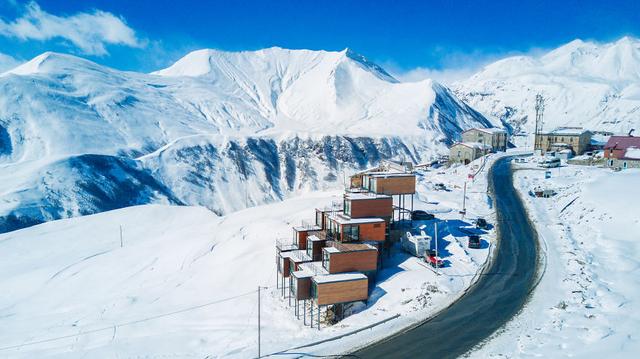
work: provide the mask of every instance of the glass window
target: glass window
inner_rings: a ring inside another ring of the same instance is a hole
[[[317,298],[317,285],[316,283],[312,281],[311,283],[310,292],[312,298]]]
[[[351,216],[351,201],[345,199],[343,203],[344,213],[349,216]]]
[[[328,251],[324,250],[323,249],[323,253],[322,264],[323,266],[327,271],[331,270],[329,268],[330,263],[329,260],[329,255]]]

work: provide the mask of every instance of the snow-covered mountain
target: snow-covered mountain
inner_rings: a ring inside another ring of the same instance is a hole
[[[252,52],[194,51],[168,68],[151,74],[118,71],[74,56],[46,53],[0,76],[0,232],[46,220],[81,215],[130,205],[154,202],[203,205],[221,214],[249,206],[269,202],[312,189],[342,186],[344,174],[387,158],[423,161],[442,151],[469,126],[492,126],[484,117],[455,97],[449,89],[433,81],[400,83],[378,66],[351,51],[331,52],[273,48]]]
[[[544,129],[551,129],[558,126],[581,126],[590,129],[625,133],[633,128],[640,130],[640,40],[628,36],[614,42],[605,44],[576,40],[538,57],[519,56],[503,59],[487,66],[477,74],[453,86],[455,93],[461,98],[490,119],[496,124],[505,123],[513,127],[515,132],[522,130],[533,132],[535,118],[535,95],[540,92],[545,98]]]

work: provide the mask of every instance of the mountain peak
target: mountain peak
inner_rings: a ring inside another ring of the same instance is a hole
[[[0,76],[3,76],[11,74],[16,75],[25,76],[43,73],[49,73],[55,71],[65,71],[69,69],[87,68],[97,68],[102,66],[85,59],[71,55],[48,51],[47,51],[20,65],[12,69],[7,71]]]
[[[286,49],[278,47],[272,47],[254,51],[242,51],[234,52],[211,49],[201,49],[189,53],[167,68],[152,73],[152,74],[169,77],[198,77],[208,75],[215,76],[222,73],[226,74],[234,69],[245,74],[252,73],[264,74],[266,70],[270,69],[275,72],[297,71],[304,72],[323,63],[330,68],[337,66],[343,61],[350,61],[379,78],[387,82],[399,82],[381,67],[348,48],[338,52],[334,51],[295,49]]]

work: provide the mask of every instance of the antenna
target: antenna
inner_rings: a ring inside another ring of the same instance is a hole
[[[536,96],[535,110],[536,112],[535,129],[534,150],[542,150],[541,136],[543,125],[543,114],[545,105],[544,104],[544,98],[539,92]]]

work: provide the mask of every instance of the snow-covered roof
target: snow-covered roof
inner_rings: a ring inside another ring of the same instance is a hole
[[[311,261],[312,258],[307,254],[305,250],[296,250],[290,252],[290,259],[294,261],[295,262],[302,262]]]
[[[583,129],[585,128],[577,127],[559,127],[549,132],[543,133],[543,135],[547,135],[568,136],[579,136],[590,131]]]
[[[366,275],[358,272],[351,272],[349,273],[343,273],[323,275],[314,276],[313,281],[320,284],[325,283],[329,283],[349,281],[360,280],[367,279]]]
[[[361,218],[353,218],[346,216],[342,215],[338,215],[332,218],[336,222],[340,224],[354,224],[375,223],[384,222],[384,220],[380,218],[375,217]]]
[[[380,199],[391,198],[391,196],[382,194],[378,194],[370,192],[365,192],[367,193],[346,193],[345,198],[353,200],[367,200]]]
[[[313,262],[308,262],[300,264],[299,268],[302,270],[306,271],[315,275],[325,275],[330,273],[322,266],[322,262],[320,261],[315,261]]]
[[[480,149],[491,149],[491,146],[489,145],[476,142],[458,142],[451,146],[452,147],[454,147],[459,145],[464,146],[469,148]]]
[[[312,242],[319,241],[323,241],[326,239],[322,239],[318,237],[315,235],[310,235],[312,236],[308,236],[308,240]]]
[[[640,147],[629,147],[625,152],[624,159],[640,160]]]
[[[339,248],[331,247],[326,247],[324,248],[323,249],[323,250],[329,253],[338,253],[341,252],[337,249]]]
[[[399,177],[415,177],[415,174],[411,173],[397,173],[383,172],[379,172],[377,173],[371,173],[370,177],[375,178],[380,178]]]
[[[298,226],[294,226],[293,229],[298,232],[305,231],[317,231],[323,229],[319,226],[314,224],[315,225],[308,226],[302,225]]]
[[[308,270],[303,270],[305,269],[301,270],[295,271],[291,273],[294,277],[299,278],[310,278],[314,276],[314,273]]]
[[[505,133],[507,132],[503,129],[497,128],[472,128],[462,132],[465,133],[470,131],[474,131],[474,130],[483,132],[491,134],[496,134]]]

